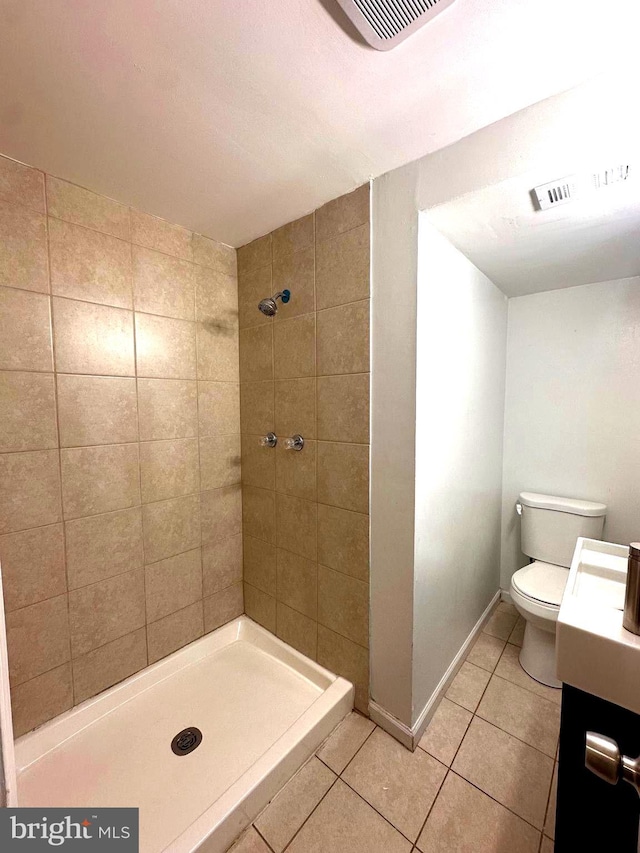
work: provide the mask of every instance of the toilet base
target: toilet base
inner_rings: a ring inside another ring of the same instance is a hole
[[[523,644],[519,657],[520,664],[526,673],[535,680],[547,686],[554,688],[561,688],[562,684],[556,677],[555,631],[544,630],[528,621],[526,623]]]

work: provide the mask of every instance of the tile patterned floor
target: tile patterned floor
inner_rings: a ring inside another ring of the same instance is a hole
[[[304,767],[284,787],[232,849],[234,853],[372,853],[552,853],[555,817],[556,762],[560,715],[560,692],[536,683],[521,669],[518,659],[524,624],[510,604],[499,604],[441,702],[415,753],[409,752],[369,720],[354,712],[341,724]]]

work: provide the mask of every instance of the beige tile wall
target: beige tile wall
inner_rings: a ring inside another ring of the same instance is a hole
[[[369,190],[366,186],[238,250],[245,607],[247,614],[310,657],[356,683],[358,709],[368,711],[368,596],[369,328]],[[276,318],[266,318],[257,310],[259,300],[285,288],[292,290],[291,302],[280,306]],[[302,452],[286,451],[283,439],[299,432],[307,441]],[[275,430],[280,440],[276,449],[260,447],[258,437]]]
[[[22,733],[166,655],[243,612],[242,571],[237,279],[235,250],[5,158],[0,158],[0,547],[7,619],[15,734]]]

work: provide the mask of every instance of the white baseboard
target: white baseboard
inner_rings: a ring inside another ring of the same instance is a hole
[[[410,750],[415,749],[438,705],[463,662],[477,637],[490,617],[495,607],[504,595],[499,589],[495,594],[466,639],[437,686],[420,713],[413,726],[409,727],[393,716],[374,701],[369,702],[369,713],[372,720]]]
[[[509,591],[505,590],[501,590],[500,592],[501,600],[508,603],[513,603],[512,600],[511,596]]]

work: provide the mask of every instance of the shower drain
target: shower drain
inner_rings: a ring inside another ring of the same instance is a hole
[[[199,746],[202,741],[203,736],[201,731],[195,727],[189,727],[178,733],[173,739],[171,743],[171,748],[174,754],[181,756],[189,754]]]

